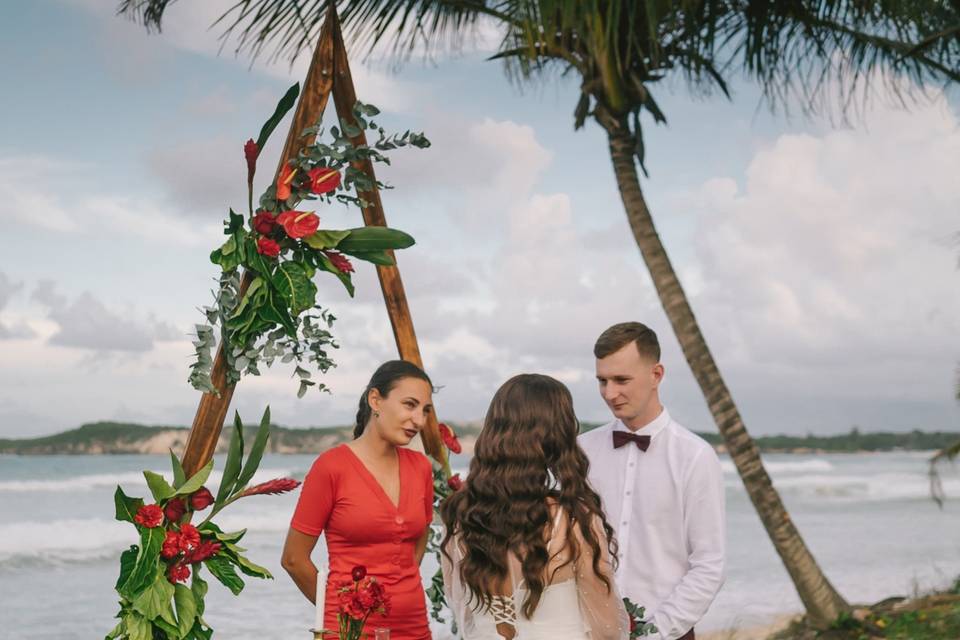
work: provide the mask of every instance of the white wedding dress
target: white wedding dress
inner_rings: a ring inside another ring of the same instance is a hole
[[[565,565],[569,552],[565,544],[570,527],[565,511],[558,509],[552,525],[552,532],[548,542],[548,554],[551,558],[545,575],[553,579],[545,587],[537,607],[529,620],[521,613],[525,594],[519,558],[509,557],[512,593],[495,596],[490,610],[478,611],[460,577],[459,566],[463,555],[458,539],[454,537],[448,544],[449,559],[441,553],[446,598],[464,640],[627,640],[629,636],[629,620],[615,584],[607,550],[607,539],[599,522],[594,523],[593,529],[603,553],[599,566],[611,583],[609,590],[596,575],[592,567],[593,556],[577,528],[573,527],[570,535],[575,535],[580,551],[578,559]]]

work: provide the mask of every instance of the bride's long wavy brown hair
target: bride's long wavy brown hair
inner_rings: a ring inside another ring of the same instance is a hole
[[[608,540],[611,561],[616,562],[616,546],[612,529],[603,515],[600,498],[587,482],[588,460],[576,441],[579,428],[570,392],[562,383],[548,376],[536,374],[522,374],[512,378],[502,385],[493,397],[477,442],[465,486],[441,504],[441,514],[447,533],[441,546],[445,553],[456,535],[465,552],[459,569],[461,579],[468,589],[477,609],[488,610],[497,588],[509,575],[508,554],[512,552],[520,559],[527,594],[522,606],[522,614],[529,619],[537,608],[547,582],[546,570],[548,565],[547,533],[552,523],[547,499],[551,497],[566,514],[592,552],[594,573],[610,588],[609,578],[601,571],[601,543],[591,525],[597,518],[602,524]],[[574,561],[579,555],[578,542],[569,534],[565,543],[569,554],[562,566]]]

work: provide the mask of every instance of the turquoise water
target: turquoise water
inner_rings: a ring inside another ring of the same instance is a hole
[[[148,494],[140,472],[146,468],[168,474],[167,456],[0,456],[0,598],[5,639],[100,638],[112,627],[117,602],[113,590],[119,552],[136,541],[133,527],[113,520],[112,494],[119,482],[130,496]],[[928,498],[926,454],[911,452],[864,455],[771,455],[764,457],[771,474],[808,545],[837,588],[851,601],[866,602],[949,584],[960,572],[960,476],[956,469],[945,468],[945,487],[951,499],[941,511]],[[224,529],[249,528],[244,542],[251,559],[270,568],[276,580],[248,580],[246,590],[237,598],[212,580],[206,617],[221,639],[308,638],[314,612],[279,566],[280,550],[297,494],[290,495],[253,497],[229,507],[217,519]],[[706,630],[763,623],[782,613],[800,611],[800,603],[728,460],[724,460],[728,506],[728,577],[723,590],[699,628]],[[303,477],[314,457],[267,455],[255,481],[281,476]],[[427,559],[422,573],[428,579],[436,568],[435,560]],[[446,637],[443,627],[435,625],[435,638]],[[325,553],[321,544],[316,555],[319,562]],[[215,471],[210,484],[215,486],[219,477]]]

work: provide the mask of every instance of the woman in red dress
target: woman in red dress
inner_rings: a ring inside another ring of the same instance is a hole
[[[388,617],[375,614],[368,619],[365,631],[372,637],[374,627],[389,627],[392,640],[430,640],[430,634],[419,567],[426,545],[433,514],[432,464],[424,455],[405,448],[423,427],[432,408],[432,383],[419,367],[404,361],[389,361],[378,368],[361,398],[353,442],[332,448],[319,456],[306,476],[283,551],[282,564],[306,597],[315,603],[317,570],[309,557],[322,531],[326,537],[330,569],[325,598],[324,629],[336,630],[338,606],[334,589],[339,582],[351,580],[351,570],[358,565],[366,566],[367,574],[381,582],[392,603]]]

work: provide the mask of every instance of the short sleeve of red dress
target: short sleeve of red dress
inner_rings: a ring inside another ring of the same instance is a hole
[[[291,527],[307,535],[318,536],[326,527],[334,505],[334,501],[337,491],[336,478],[339,473],[336,462],[329,456],[321,455],[315,461],[307,475],[302,486],[300,496],[291,523]]]

